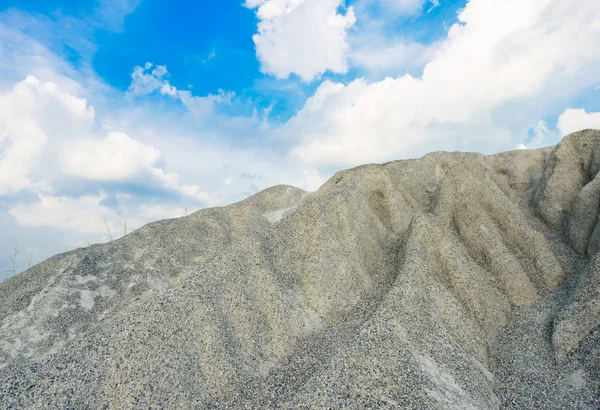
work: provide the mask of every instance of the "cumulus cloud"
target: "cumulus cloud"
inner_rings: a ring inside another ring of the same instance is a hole
[[[503,1],[487,0],[471,0],[458,15],[458,22],[450,28],[447,38],[424,69],[421,77],[406,75],[375,82],[357,79],[347,84],[324,81],[300,111],[283,127],[286,133],[296,136],[302,142],[293,150],[297,157],[316,165],[347,166],[368,162],[415,156],[437,149],[504,149],[516,146],[521,136],[515,136],[516,131],[527,133],[528,128],[526,112],[537,113],[536,104],[542,106],[550,95],[556,104],[597,83],[600,61],[600,4],[593,0],[586,0],[577,7],[564,0]]]
[[[160,87],[160,93],[164,95],[168,95],[172,97],[176,96],[178,92],[178,90],[173,86],[165,82]]]
[[[589,113],[582,109],[567,109],[559,118],[557,127],[560,132],[561,136],[565,136],[573,132],[585,129],[600,129],[600,112],[593,112]]]
[[[7,92],[0,94],[0,194],[15,194],[26,191],[40,194],[40,204],[27,206],[49,206],[53,209],[65,209],[65,198],[52,202],[51,194],[59,184],[64,184],[66,179],[85,181],[89,184],[124,182],[146,186],[172,193],[208,205],[216,205],[219,197],[204,192],[196,185],[184,184],[179,174],[166,172],[162,167],[162,157],[158,149],[136,140],[124,133],[104,130],[97,124],[94,108],[88,105],[86,100],[65,92],[52,82],[43,82],[31,75]],[[35,219],[44,218],[52,225],[55,216],[51,211],[41,214]],[[78,198],[72,198],[77,204]]]
[[[287,78],[293,72],[308,82],[328,70],[337,73],[344,73],[348,71],[347,58],[349,47],[346,40],[347,31],[356,21],[353,8],[349,6],[345,14],[338,13],[338,8],[344,4],[343,0],[246,0],[245,7],[258,8],[256,13],[259,20],[257,32],[253,37],[257,55],[261,63],[261,70],[280,78]]]
[[[88,107],[85,100],[77,98],[60,90],[56,84],[51,82],[43,83],[33,76],[28,76],[25,80],[18,83],[7,92],[0,94],[0,159],[0,195],[14,193],[34,185],[33,174],[53,135],[58,135],[62,138],[73,137],[81,132],[86,132],[95,115],[93,107]],[[64,124],[73,124],[65,130]]]
[[[160,159],[160,154],[158,150],[131,139],[128,135],[118,132],[111,132],[104,138],[91,138],[74,142],[64,150],[61,160],[61,164],[65,174],[98,181],[120,181],[138,178],[151,171]]]

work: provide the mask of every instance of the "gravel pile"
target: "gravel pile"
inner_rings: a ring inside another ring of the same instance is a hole
[[[433,153],[419,159],[364,166],[340,172],[313,194],[288,186],[275,186],[228,207],[202,210],[185,217],[148,224],[120,240],[60,254],[0,284],[0,402],[3,408],[389,408],[438,409],[543,408],[600,408],[600,176],[600,131],[588,130],[569,135],[556,147],[486,156],[468,153]]]

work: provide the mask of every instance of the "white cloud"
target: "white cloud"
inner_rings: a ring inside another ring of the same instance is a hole
[[[152,70],[152,75],[158,78],[161,78],[167,75],[168,73],[167,69],[165,65],[164,65],[155,66],[157,67]]]
[[[162,79],[167,73],[165,66],[160,66],[152,71],[149,70],[153,67],[153,63],[147,62],[144,67],[136,66],[131,75],[132,81],[130,85],[129,90],[131,93],[139,95],[148,94],[169,85],[168,81]]]
[[[593,112],[589,113],[582,109],[567,109],[559,118],[557,127],[560,132],[561,136],[565,136],[573,132],[585,129],[600,129],[600,112]]]
[[[176,96],[178,92],[178,90],[173,86],[167,83],[163,83],[160,88],[160,93],[164,95],[168,95],[172,97]]]
[[[366,37],[358,36],[357,40],[353,42],[353,50],[350,52],[349,57],[353,65],[367,69],[372,73],[391,72],[399,68],[404,69],[412,69],[424,67],[433,58],[438,46],[437,44],[425,45],[418,43],[405,40],[401,38],[391,40],[380,36]]]
[[[189,90],[179,90],[175,87],[171,85],[167,79],[169,75],[167,68],[163,65],[155,66],[152,62],[147,62],[143,67],[139,66],[135,66],[131,76],[132,80],[128,91],[136,95],[150,94],[157,90],[163,95],[167,95],[180,100],[184,106],[198,118],[204,118],[213,113],[216,105],[221,104],[230,104],[236,93],[219,89],[217,95],[209,94],[206,96],[194,96]]]
[[[178,174],[187,180],[201,181],[205,191],[218,193],[218,205],[227,204],[241,200],[253,193],[277,184],[290,184],[306,190],[316,190],[331,174],[326,172],[320,174],[314,167],[290,157],[286,153],[278,152],[267,146],[257,149],[237,149],[228,145],[225,141],[218,141],[210,134],[204,134],[202,139],[195,138],[198,134],[192,129],[177,128],[174,123],[165,122],[148,130],[143,139],[152,142],[152,146],[157,147],[167,160],[174,159],[177,163]],[[129,126],[136,130],[138,122],[148,122],[144,118],[140,118]],[[225,184],[226,178],[231,178],[231,184]],[[268,136],[271,131],[267,130],[264,135]],[[168,134],[169,139],[163,138]]]
[[[29,177],[29,169],[41,153],[47,141],[47,136],[31,123],[22,123],[18,132],[13,132],[10,139],[7,144],[7,148],[3,150],[0,160],[0,195],[9,193],[16,192],[30,185],[31,181]],[[0,134],[0,142],[4,142],[10,138],[6,134]],[[24,138],[17,138],[20,136],[27,136]]]
[[[600,65],[600,5],[596,0],[586,0],[574,8],[565,0],[504,1],[486,0],[471,0],[459,14],[459,22],[451,27],[447,37],[418,79],[409,75],[370,83],[360,78],[346,85],[324,81],[294,118],[285,125],[284,132],[302,141],[293,151],[297,157],[312,164],[343,166],[421,155],[432,150],[475,149],[497,150],[516,146],[520,137],[514,131],[526,132],[528,120],[522,112],[535,112],[536,105],[543,106],[551,95],[555,104],[596,83]],[[514,117],[501,115],[510,104]]]
[[[177,92],[178,97],[187,109],[198,118],[203,118],[213,113],[216,105],[219,104],[223,104],[227,105],[231,103],[236,93],[224,91],[220,89],[217,95],[209,94],[206,96],[201,97],[192,95],[192,92],[186,90]]]
[[[92,14],[76,17],[64,15],[50,17],[30,14],[12,8],[0,14],[0,230],[0,249],[8,249],[16,243],[23,245],[22,250],[30,246],[39,247],[35,262],[73,247],[106,240],[105,217],[115,237],[122,235],[121,213],[127,211],[130,227],[136,228],[157,218],[184,215],[186,205],[192,210],[223,203],[219,193],[209,193],[188,181],[199,181],[193,174],[180,175],[177,158],[161,155],[151,142],[142,140],[145,130],[156,126],[155,118],[163,112],[139,105],[131,106],[132,98],[123,98],[122,92],[111,87],[95,74],[90,63],[95,50],[94,36],[97,29],[121,30],[124,16],[136,9],[137,0],[101,0]],[[137,91],[147,89],[178,98],[177,89],[168,83],[169,78],[166,66],[143,65],[148,72],[141,71]],[[110,125],[112,117],[119,111],[132,113],[145,111],[147,121],[129,129],[127,134]],[[50,50],[64,48],[78,60],[77,68]],[[231,95],[224,92],[213,100],[226,101]],[[6,269],[6,257],[0,254],[0,270]],[[27,261],[20,259],[18,270],[27,267]],[[89,101],[93,102],[102,116],[98,117]],[[142,75],[149,75],[159,80],[159,89],[153,80]],[[171,135],[168,126],[161,136]]]
[[[349,49],[346,39],[346,32],[356,21],[352,7],[348,7],[345,15],[338,13],[338,8],[343,4],[343,0],[247,0],[245,6],[252,8],[258,7],[257,16],[260,20],[258,24],[258,33],[253,36],[257,54],[261,64],[261,71],[272,74],[279,78],[286,78],[293,72],[308,82],[328,70],[337,73],[346,73],[348,68],[346,60]]]
[[[10,91],[0,94],[0,146],[4,147],[0,151],[0,194],[14,193],[33,185],[32,174],[45,151],[50,139],[54,134],[58,134],[62,138],[76,135],[81,132],[85,132],[93,120],[95,114],[93,108],[89,107],[84,99],[79,99],[60,90],[56,84],[50,82],[42,84],[36,77],[28,76],[25,80],[16,84]],[[64,124],[71,124],[66,130]]]
[[[127,215],[127,233],[150,222],[162,219],[181,217],[186,214],[186,207],[154,204],[131,207],[136,211],[127,213],[122,210],[112,210],[102,205],[102,200],[106,198],[103,194],[90,196],[84,196],[76,198],[63,196],[58,197],[40,194],[37,202],[26,204],[17,204],[8,211],[22,226],[31,227],[47,227],[69,232],[93,238],[108,240],[108,229],[115,240],[125,233],[124,229],[123,216]],[[197,209],[189,208],[188,213]],[[79,241],[80,246],[86,242]]]
[[[176,173],[165,173],[161,168],[152,168],[150,173],[155,177],[156,181],[161,187],[172,190],[179,193],[185,197],[204,203],[206,206],[211,207],[219,205],[221,202],[219,195],[206,193],[198,185],[185,185],[181,183],[181,176]]]
[[[94,182],[113,182],[124,181],[152,186],[174,192],[196,201],[201,201],[214,206],[218,201],[216,196],[203,192],[198,186],[182,184],[179,174],[168,173],[160,167],[161,155],[157,149],[138,141],[123,133],[100,129],[96,123],[95,111],[85,100],[64,92],[53,82],[43,82],[30,75],[25,80],[18,83],[8,92],[0,94],[0,194],[15,193],[25,190],[37,192],[51,192],[55,184],[69,177]]]
[[[110,216],[110,210],[100,205],[101,196],[86,196],[78,198],[56,197],[45,195],[39,195],[39,201],[28,204],[19,204],[10,209],[9,213],[16,218],[19,223],[25,226],[29,226],[38,227],[42,226],[73,231],[88,234],[102,234],[106,233],[106,228],[104,220]]]
[[[98,181],[119,181],[139,178],[153,169],[160,158],[160,151],[132,139],[124,133],[112,132],[105,137],[75,141],[63,150],[61,161],[63,170],[65,174]]]

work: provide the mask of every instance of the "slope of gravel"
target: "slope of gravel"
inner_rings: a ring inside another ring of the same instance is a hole
[[[0,403],[7,408],[442,408],[454,409],[523,408],[599,408],[600,391],[600,225],[597,217],[600,206],[600,131],[586,130],[568,136],[555,147],[487,156],[467,153],[433,153],[419,159],[364,166],[340,172],[313,194],[288,186],[275,186],[229,207],[202,210],[186,217],[149,224],[119,240],[58,255],[0,284]]]

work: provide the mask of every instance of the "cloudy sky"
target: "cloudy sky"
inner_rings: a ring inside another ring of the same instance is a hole
[[[115,239],[123,235],[123,217],[130,231],[154,220],[181,216],[196,209],[232,203],[279,182],[314,191],[337,170],[368,163],[415,157],[434,150],[494,152],[553,145],[564,135],[582,128],[600,128],[600,2],[596,0],[252,0],[186,1],[168,0],[4,0],[0,6],[0,271],[12,268],[13,247],[18,246],[17,272],[58,252],[108,240],[107,225]]]

